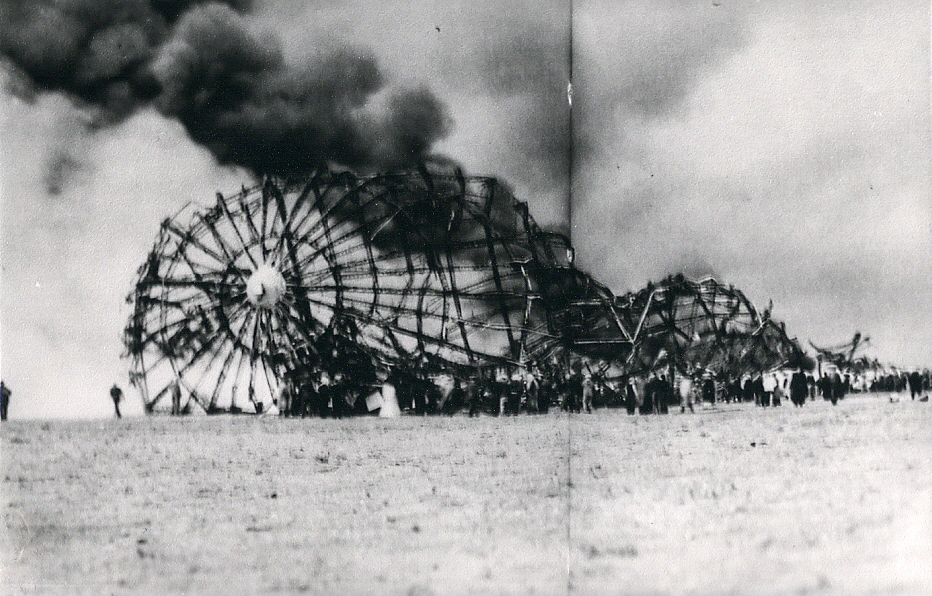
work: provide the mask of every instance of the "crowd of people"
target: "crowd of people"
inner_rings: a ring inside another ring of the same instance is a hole
[[[383,380],[373,375],[352,377],[322,368],[307,368],[286,376],[269,409],[259,402],[256,413],[296,417],[340,418],[363,415],[395,416],[407,411],[417,415],[466,413],[470,416],[489,414],[502,416],[522,413],[545,414],[552,408],[572,413],[591,412],[597,408],[625,408],[629,415],[666,414],[673,408],[694,412],[696,403],[747,402],[762,407],[781,406],[786,399],[798,408],[819,397],[834,404],[850,393],[867,391],[900,392],[909,389],[912,399],[928,400],[922,392],[932,389],[932,371],[877,375],[871,379],[835,371],[813,375],[802,370],[747,374],[737,378],[700,371],[679,372],[669,367],[663,372],[608,378],[601,369],[594,371],[580,359],[567,363],[530,363],[525,367],[493,367],[462,372],[432,368],[424,359],[407,366],[395,366]],[[172,387],[172,414],[182,414],[180,383]],[[115,384],[110,392],[118,418],[123,393]],[[3,420],[9,393],[4,386]]]
[[[385,380],[361,385],[341,375],[322,371],[300,377],[299,382],[284,383],[273,410],[287,416],[337,417],[376,414],[385,406],[392,412],[409,412],[420,415],[466,413],[472,417],[480,414],[507,415],[546,413],[553,408],[573,413],[590,412],[597,408],[625,408],[629,414],[667,414],[673,408],[694,411],[696,403],[747,402],[763,407],[781,406],[786,400],[798,408],[819,397],[836,404],[852,391],[862,391],[854,383],[851,375],[835,371],[818,376],[801,370],[748,375],[733,378],[696,371],[685,374],[669,369],[665,372],[609,378],[601,371],[594,371],[581,360],[566,364],[534,362],[525,367],[494,367],[462,374],[451,371],[437,372],[424,363],[407,367],[394,367]],[[915,389],[914,396],[931,386],[929,373],[906,376],[906,385]]]
[[[381,384],[359,387],[339,375],[317,374],[297,386],[285,385],[277,407],[284,416],[338,417],[378,413],[385,402],[386,390],[391,394],[391,411],[408,412],[421,415],[466,413],[471,416],[486,414],[504,416],[522,413],[543,414],[553,408],[573,413],[590,412],[597,408],[625,408],[629,414],[668,414],[672,408],[694,411],[697,403],[746,402],[763,407],[781,406],[785,401],[799,407],[819,397],[834,404],[853,391],[862,391],[851,375],[833,371],[819,376],[800,370],[747,375],[737,378],[701,373],[685,374],[670,371],[610,379],[600,372],[591,370],[580,360],[567,366],[545,363],[532,363],[526,367],[481,369],[469,375],[431,372],[427,367],[395,368]],[[903,384],[894,386],[893,391],[910,388],[914,398],[932,385],[929,373],[903,375]],[[879,392],[887,381],[881,378],[869,386]]]

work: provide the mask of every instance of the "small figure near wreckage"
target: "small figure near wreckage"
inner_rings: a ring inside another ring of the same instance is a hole
[[[679,391],[681,407],[681,413],[685,413],[687,406],[692,414],[695,412],[693,403],[694,399],[693,393],[694,389],[694,384],[692,378],[688,375],[683,375],[679,384]]]
[[[792,375],[790,382],[790,397],[794,406],[801,407],[804,405],[809,392],[808,383],[806,376],[801,369]]]
[[[704,379],[702,387],[702,393],[703,401],[707,403],[714,404],[716,403],[716,386],[715,381],[711,374],[707,374]]]
[[[528,411],[536,413],[542,412],[539,399],[540,395],[540,372],[536,364],[532,364],[525,373],[523,378],[524,386],[524,391],[526,398],[526,406]]]
[[[584,389],[583,385],[582,364],[579,360],[573,362],[571,367],[572,371],[566,380],[565,387],[565,393],[563,407],[564,410],[574,413],[580,413],[582,409],[583,393]]]
[[[832,384],[830,376],[827,374],[820,376],[816,384],[820,394],[822,395],[823,400],[828,401],[833,399],[832,394]]]
[[[832,377],[831,381],[832,391],[832,395],[831,399],[832,405],[837,405],[837,401],[844,398],[844,385],[840,374],[837,371]]]
[[[381,418],[392,418],[399,417],[401,413],[397,397],[395,382],[397,377],[393,375],[389,375],[382,384],[381,389],[381,405],[378,416]]]
[[[673,386],[666,375],[661,375],[659,382],[657,385],[657,396],[655,399],[655,405],[659,414],[668,414],[669,405],[674,402],[674,391]]]
[[[635,415],[640,404],[637,382],[636,378],[632,377],[623,381],[623,387],[625,406],[628,415]]]
[[[120,387],[115,383],[111,388],[109,392],[114,405],[115,410],[115,414],[118,419],[121,418],[120,403],[122,399],[123,393]],[[4,409],[4,420],[5,418],[5,407]]]
[[[582,389],[582,408],[588,413],[592,413],[593,405],[593,398],[595,394],[595,385],[591,371],[587,371],[583,376]]]
[[[908,383],[911,395],[911,399],[914,401],[917,395],[921,395],[923,388],[923,381],[922,377],[918,371],[913,371],[908,376]]]
[[[781,381],[780,377],[774,375],[774,385],[771,402],[774,407],[781,406],[783,399],[786,394],[786,381],[785,379]]]
[[[176,378],[171,387],[171,408],[170,415],[179,415],[182,413],[181,402],[181,395],[182,397],[180,379]]]

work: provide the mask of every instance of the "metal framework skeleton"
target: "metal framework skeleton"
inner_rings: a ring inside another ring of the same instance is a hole
[[[805,355],[797,343],[788,337],[783,326],[770,318],[769,309],[761,314],[743,293],[732,286],[726,286],[711,278],[695,282],[677,274],[632,294],[616,298],[616,312],[635,338],[633,351],[626,362],[625,373],[636,374],[671,365],[685,373],[704,371],[736,377],[746,373],[765,371],[782,366],[798,366],[805,363]]]
[[[820,347],[810,342],[810,346],[816,351],[817,359],[821,362],[830,362],[840,369],[859,371],[880,368],[880,363],[875,360],[871,360],[865,357],[855,358],[856,353],[870,345],[870,338],[864,336],[859,332],[855,332],[851,340],[843,344],[829,347]]]
[[[644,372],[667,358],[708,368],[767,366],[787,357],[796,345],[766,317],[761,317],[741,293],[708,280],[698,284],[677,278],[621,298],[572,265],[572,250],[566,237],[541,231],[523,204],[493,178],[467,177],[458,171],[430,171],[425,167],[413,172],[364,177],[325,170],[299,182],[271,180],[228,197],[220,194],[208,210],[189,205],[164,222],[128,299],[135,307],[123,336],[132,364],[131,381],[140,388],[148,412],[166,408],[177,384],[186,388],[187,408],[196,405],[208,412],[262,411],[279,392],[284,378],[310,366],[339,370],[362,384],[374,383],[379,368],[428,361],[445,368],[524,364],[530,360],[563,356],[618,364],[628,372]]]
[[[131,378],[140,387],[148,410],[163,407],[177,379],[195,403],[209,412],[244,409],[258,411],[277,394],[282,378],[302,361],[350,360],[357,363],[363,377],[372,379],[372,370],[390,363],[426,358],[453,366],[472,366],[491,362],[517,364],[560,348],[559,316],[573,307],[575,287],[568,240],[540,229],[522,204],[494,179],[421,171],[361,178],[349,173],[321,172],[300,183],[269,181],[229,197],[218,194],[216,204],[205,211],[190,206],[163,222],[154,247],[140,270],[130,301],[135,307],[123,339],[133,363]],[[547,309],[544,300],[560,304]]]

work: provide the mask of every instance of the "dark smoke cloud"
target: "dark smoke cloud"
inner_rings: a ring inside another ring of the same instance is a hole
[[[289,68],[277,40],[254,35],[236,13],[224,7],[209,4],[186,13],[153,63],[152,70],[163,90],[156,103],[166,113],[179,117],[195,140],[211,148],[221,161],[245,165],[260,172],[300,173],[330,160],[364,169],[409,165],[419,160],[433,143],[447,132],[448,123],[441,104],[428,90],[395,92],[381,115],[373,112],[373,98],[386,83],[374,57],[364,50],[340,49],[314,63]]]
[[[141,103],[150,99],[154,90],[146,87],[145,66],[165,38],[178,15],[200,2],[195,1],[97,0],[0,0],[0,51],[28,74],[36,85],[42,89],[67,92],[97,109],[96,115],[102,125],[118,121],[130,113]],[[228,4],[240,9],[246,9],[250,3],[231,0]]]
[[[331,161],[364,170],[408,166],[421,160],[435,141],[446,135],[451,125],[441,102],[426,90],[389,90],[374,57],[365,50],[341,48],[309,64],[287,65],[278,38],[252,29],[244,16],[253,3],[246,1],[208,2],[173,0],[0,0],[0,50],[41,89],[65,92],[94,110],[96,127],[119,122],[140,106],[154,104],[164,115],[179,118],[194,140],[210,149],[222,163],[242,165],[260,173],[299,174]]]

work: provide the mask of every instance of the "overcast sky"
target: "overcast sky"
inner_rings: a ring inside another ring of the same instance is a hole
[[[573,1],[463,3],[420,0],[416,2],[321,2],[308,7],[286,0],[255,2],[236,25],[279,46],[286,64],[300,64],[341,48],[376,59],[387,89],[427,89],[444,105],[449,127],[433,149],[460,161],[469,173],[495,175],[507,181],[545,227],[571,231],[579,265],[620,294],[674,272],[714,276],[745,291],[760,307],[774,301],[774,314],[803,343],[840,344],[859,331],[872,337],[869,355],[903,366],[932,365],[932,204],[930,198],[930,19],[928,3],[907,1],[815,2],[663,2]],[[233,191],[252,180],[247,169],[220,165],[214,153],[191,140],[191,129],[166,106],[134,102],[110,120],[68,93],[38,89],[6,58],[2,72],[2,269],[0,303],[2,375],[14,392],[10,416],[110,415],[107,390],[114,381],[126,385],[127,362],[120,360],[120,336],[129,311],[124,299],[163,219],[191,200],[210,205],[216,190]],[[571,127],[566,95],[571,54],[574,89]]]

